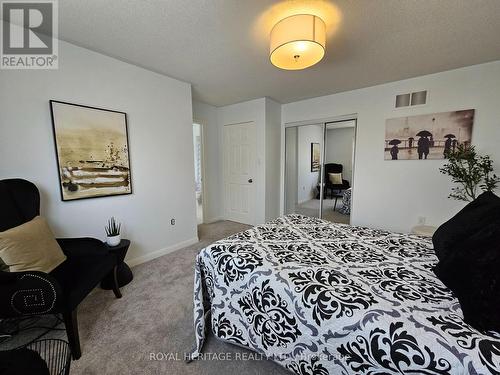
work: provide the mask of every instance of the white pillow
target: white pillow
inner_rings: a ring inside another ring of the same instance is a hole
[[[342,183],[342,173],[329,173],[329,179],[332,184],[337,185],[341,185]]]

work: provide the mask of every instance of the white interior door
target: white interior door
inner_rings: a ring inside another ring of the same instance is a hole
[[[256,152],[255,126],[254,122],[244,123],[224,126],[223,134],[224,144],[224,195],[225,213],[226,219],[247,224],[255,224],[255,188]]]

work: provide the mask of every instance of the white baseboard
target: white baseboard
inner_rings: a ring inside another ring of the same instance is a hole
[[[127,264],[131,267],[144,263],[151,260],[173,252],[185,247],[190,246],[199,242],[198,236],[193,238],[189,239],[170,246],[147,254],[136,257],[132,259],[126,259]]]

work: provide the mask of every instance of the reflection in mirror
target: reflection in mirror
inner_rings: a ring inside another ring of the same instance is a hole
[[[312,217],[319,217],[320,213],[320,189],[321,169],[324,137],[323,128],[324,124],[314,124],[295,127],[289,127],[285,128],[285,214],[297,213]]]
[[[355,133],[356,120],[343,121],[331,123],[327,123],[325,129],[324,188],[322,211],[322,218],[331,222],[350,224],[350,217],[351,189],[353,178],[353,164]]]
[[[311,217],[320,217],[326,220],[338,223],[350,223],[351,202],[354,168],[354,152],[356,128],[356,120],[346,120],[334,122],[305,125],[285,128],[285,155],[284,214],[296,213]]]

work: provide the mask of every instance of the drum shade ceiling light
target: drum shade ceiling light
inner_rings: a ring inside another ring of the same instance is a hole
[[[272,64],[279,68],[287,70],[298,70],[307,68],[316,64],[322,59],[325,53],[326,37],[326,27],[324,21],[320,18],[314,15],[308,14],[299,14],[287,17],[278,22],[271,31],[270,40],[270,59]]]

